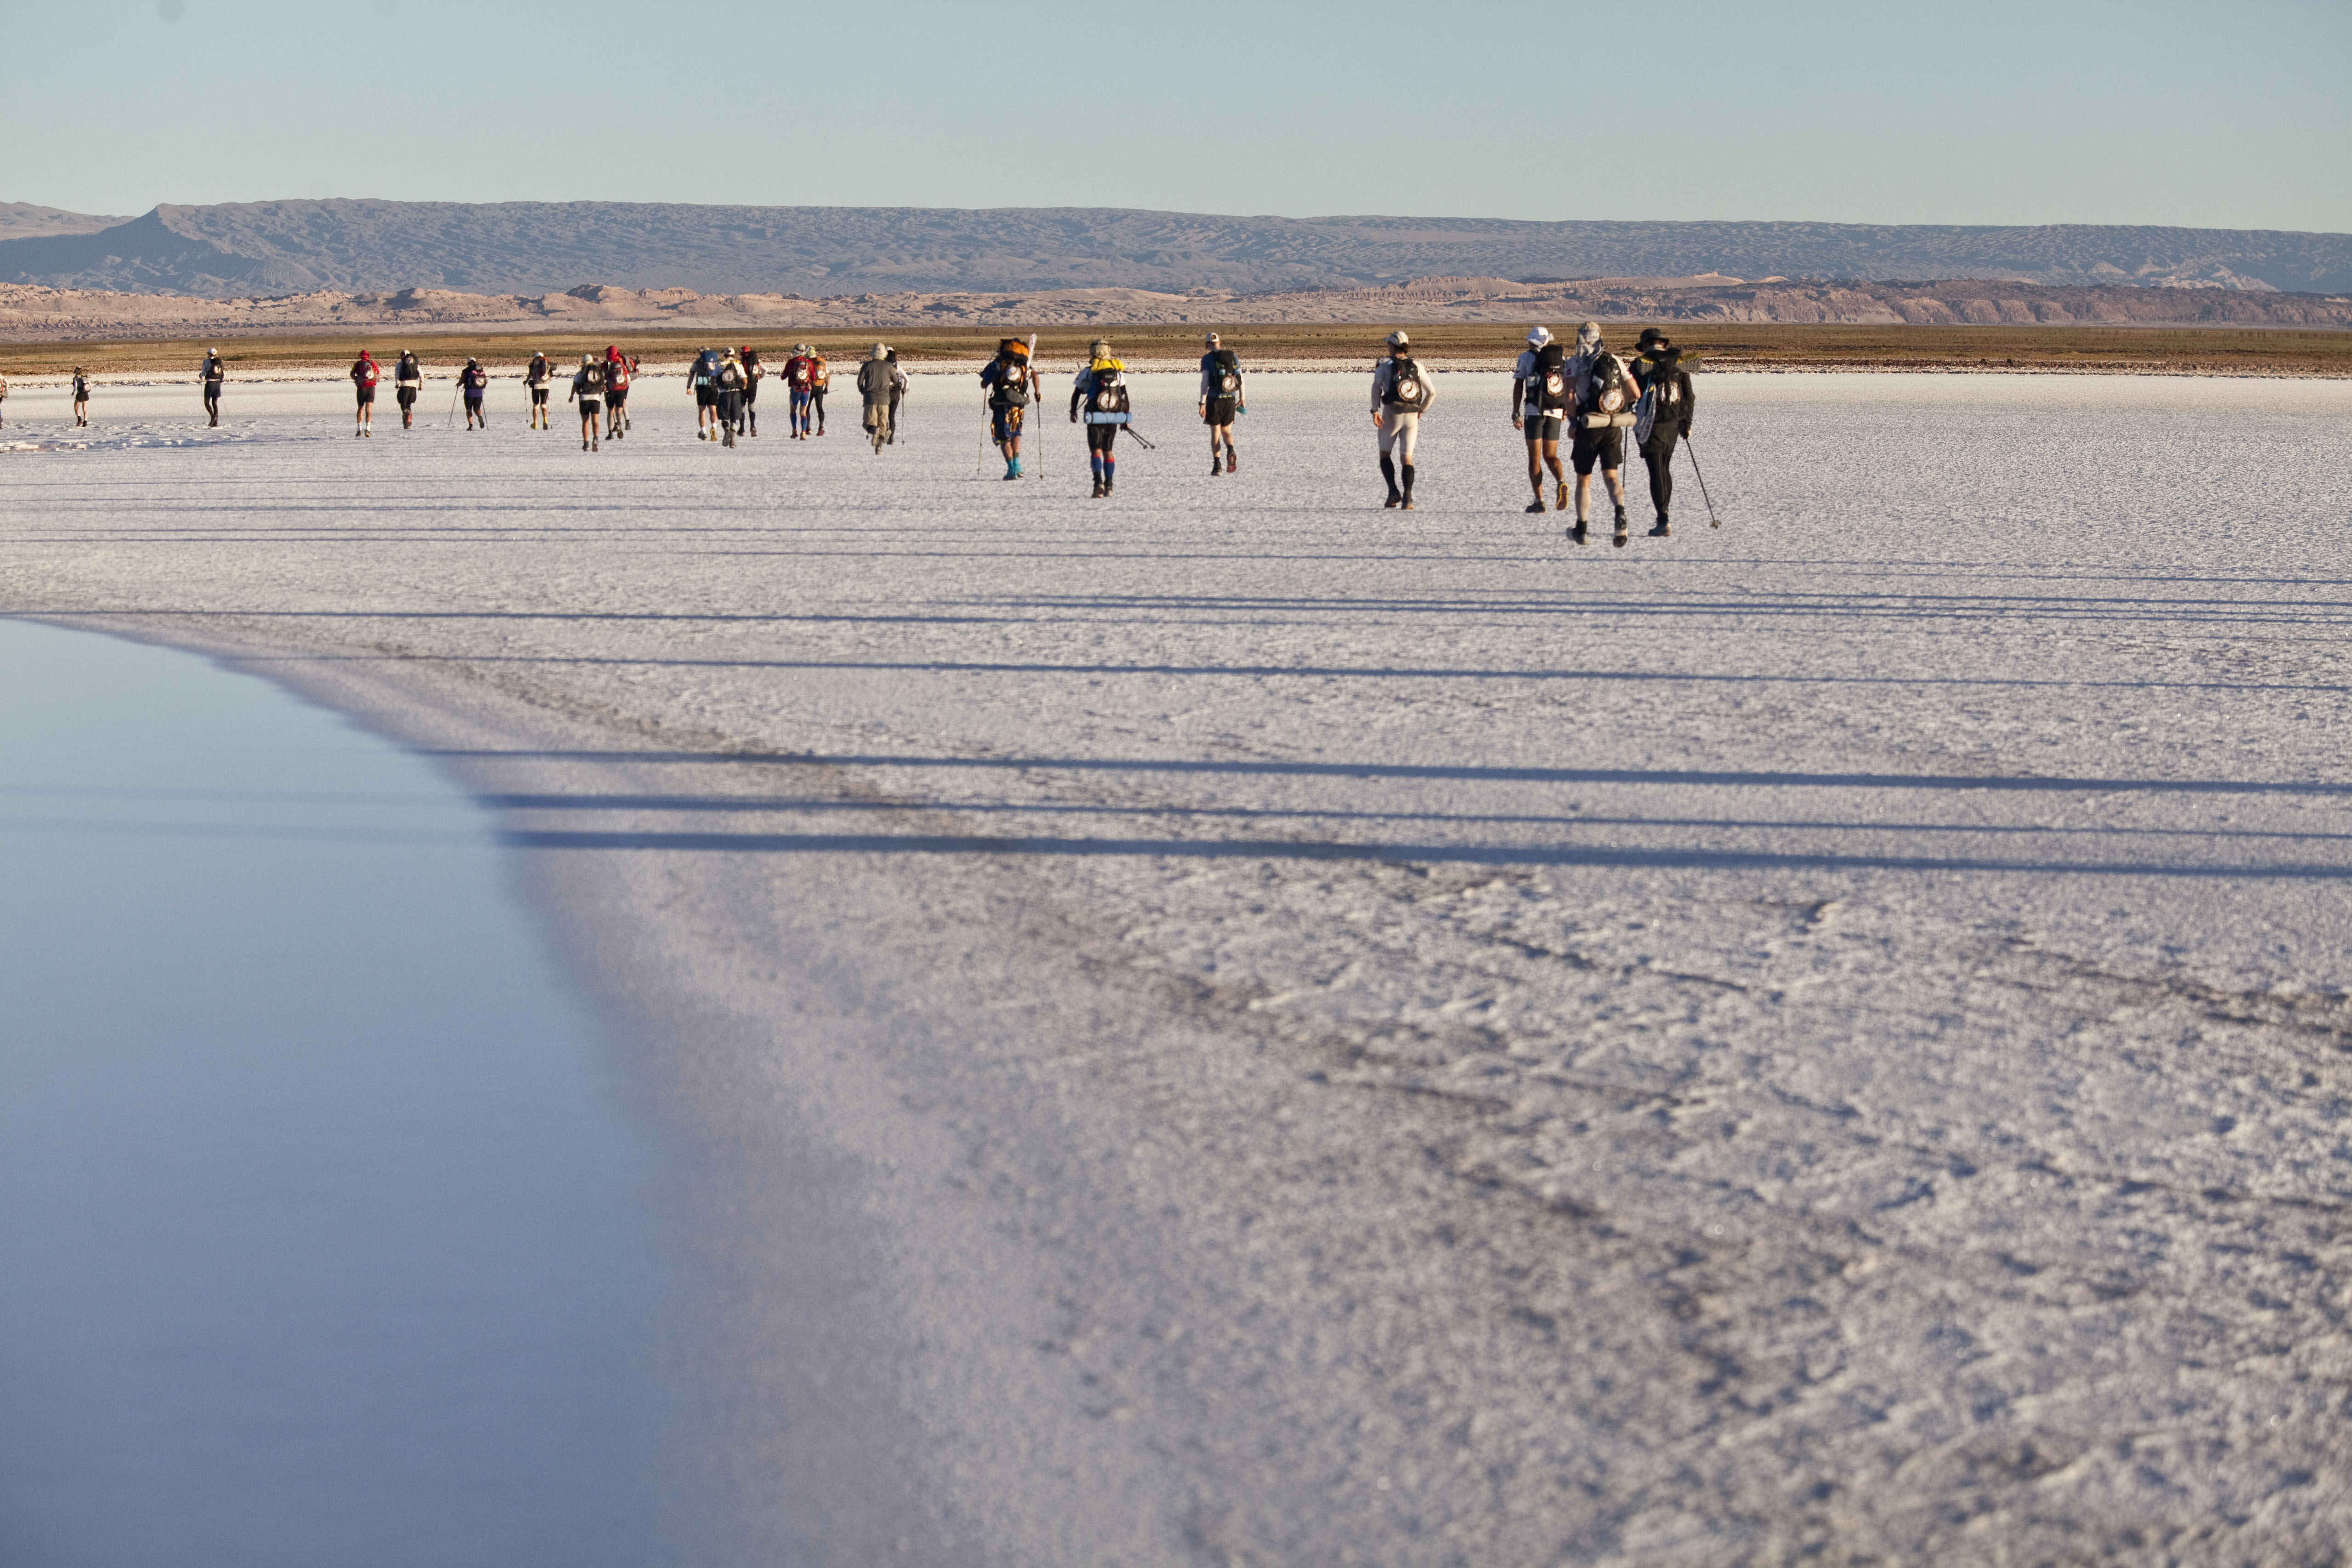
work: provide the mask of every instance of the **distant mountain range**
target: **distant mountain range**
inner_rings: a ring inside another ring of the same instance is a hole
[[[0,206],[0,282],[194,298],[433,289],[540,295],[590,281],[629,288],[825,297],[944,291],[1018,292],[1108,288],[1241,294],[1386,286],[1438,275],[1529,280],[1717,274],[1758,280],[2007,279],[2060,287],[2112,284],[2328,293],[2352,290],[2352,235],[2106,226],[2001,227],[1784,223],[1557,222],[1383,217],[1235,217],[1103,208],[964,209],[727,206],[589,202],[478,204],[311,200],[160,207],[121,222],[16,204]]]

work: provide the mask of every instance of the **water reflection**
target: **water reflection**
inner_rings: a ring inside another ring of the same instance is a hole
[[[646,1150],[615,1112],[585,1013],[560,986],[500,879],[486,817],[416,760],[265,685],[189,657],[87,635],[0,621],[0,1559],[28,1568],[667,1563],[647,1471],[664,1411],[648,1353],[656,1274],[644,1246]]]

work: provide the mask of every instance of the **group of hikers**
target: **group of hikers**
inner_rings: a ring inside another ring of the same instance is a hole
[[[1670,537],[1674,455],[1691,432],[1695,396],[1682,353],[1659,328],[1643,329],[1630,360],[1608,349],[1599,322],[1585,321],[1569,344],[1540,325],[1530,330],[1513,368],[1509,421],[1526,440],[1531,513],[1571,510],[1571,487],[1559,453],[1565,437],[1574,474],[1572,540],[1587,542],[1593,510],[1592,477],[1599,470],[1612,506],[1614,543],[1623,545],[1630,532],[1622,470],[1628,432],[1645,467],[1655,519],[1650,537]],[[1402,330],[1391,332],[1371,379],[1370,405],[1388,508],[1413,509],[1420,426],[1434,402],[1435,388]],[[1134,426],[1125,366],[1107,339],[1096,339],[1071,387],[1068,419],[1084,426],[1094,500],[1114,495],[1119,432],[1150,448]],[[701,349],[688,372],[697,407],[697,438],[728,445],[759,434],[756,399],[766,371],[757,348]],[[1024,477],[1024,426],[1040,397],[1033,338],[1004,338],[979,375],[989,433],[1005,463],[1004,479]],[[639,361],[610,344],[602,357],[583,352],[566,396],[579,413],[583,450],[594,451],[628,432],[627,397]],[[1234,425],[1246,407],[1239,357],[1210,331],[1200,361],[1196,411],[1208,430],[1212,477],[1238,472]],[[877,454],[897,440],[899,406],[910,384],[892,346],[877,341],[856,373],[865,430]],[[829,363],[814,344],[795,343],[780,372],[789,389],[788,434],[794,440],[824,436]],[[535,352],[524,374],[532,428],[552,428],[549,397],[558,372],[549,355]],[[487,428],[488,369],[470,356],[456,380],[468,430]],[[372,437],[373,404],[383,373],[363,349],[348,373],[357,393],[355,435]],[[403,351],[391,373],[404,428],[410,427],[425,376],[415,351]],[[209,423],[217,426],[227,362],[217,349],[207,351],[200,373]],[[89,377],[76,366],[72,387],[76,426],[88,425]]]

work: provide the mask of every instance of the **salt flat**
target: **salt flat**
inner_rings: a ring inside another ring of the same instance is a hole
[[[1296,1563],[2321,1561],[2352,1549],[2340,1427],[2352,1382],[2346,1229],[2351,783],[2342,766],[2352,594],[2352,386],[2117,378],[1703,377],[1697,441],[1726,527],[1713,531],[1685,468],[1675,540],[1578,549],[1528,514],[1504,377],[1444,375],[1415,513],[1381,512],[1360,377],[1258,377],[1236,477],[1208,479],[1186,378],[1145,378],[1115,500],[1090,502],[1075,432],[1052,421],[1038,481],[977,478],[971,387],[919,379],[904,444],[875,457],[841,397],[831,437],[698,445],[673,382],[643,383],[635,435],[598,455],[525,429],[512,383],[493,388],[494,429],[349,437],[341,391],[231,387],[224,429],[196,429],[194,390],[110,395],[86,451],[0,454],[0,610],[214,650],[429,749],[494,805],[583,981],[634,1026],[633,1103],[682,1156],[667,1208],[697,1285],[676,1303],[679,1494],[712,1562]],[[57,437],[61,404],[45,390],[9,399],[4,440]]]

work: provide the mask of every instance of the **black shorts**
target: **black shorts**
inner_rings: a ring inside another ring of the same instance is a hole
[[[221,394],[225,383],[218,381],[208,381],[204,384],[205,389],[204,395],[208,400],[217,400]]]
[[[1121,427],[1115,424],[1090,424],[1086,426],[1087,441],[1089,451],[1111,452],[1114,448],[1117,435]]]
[[[358,405],[364,406],[372,405],[374,399],[375,389],[371,386],[356,387],[356,399]]]
[[[600,400],[593,398],[583,398],[578,401],[580,416],[584,422],[598,417],[601,412]]]
[[[1566,416],[1561,415],[1523,412],[1523,437],[1528,443],[1544,442],[1556,444],[1561,437]]]
[[[607,387],[605,400],[608,406],[614,409],[625,407],[629,389],[625,387],[616,388]]]
[[[530,388],[531,400],[533,406],[544,406],[549,401],[549,389],[542,386]]]
[[[1575,472],[1580,475],[1590,475],[1597,466],[1605,470],[1620,469],[1623,464],[1623,426],[1612,426],[1603,429],[1579,428],[1575,431],[1571,456]]]
[[[751,381],[746,384],[742,393],[745,406],[750,407],[755,404],[758,385],[758,381]]]
[[[708,386],[700,386],[696,389],[696,399],[698,407],[716,407],[719,394],[715,388]]]
[[[1234,421],[1237,399],[1229,397],[1220,397],[1208,400],[1203,422],[1213,427],[1223,427],[1231,425]]]
[[[416,388],[406,386],[396,387],[395,395],[398,405],[404,409],[411,408],[417,400],[418,392]]]
[[[465,395],[464,401],[468,410],[478,412],[482,408],[485,393],[468,393]]]
[[[1015,405],[992,408],[992,437],[998,443],[1009,442],[1019,437],[1025,416],[1026,407]]]

